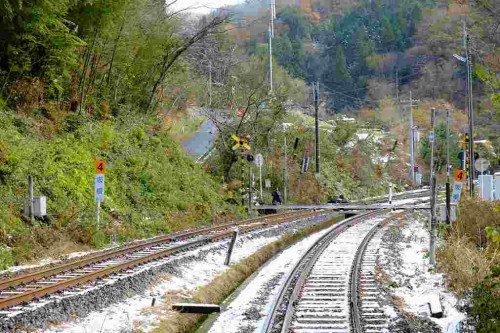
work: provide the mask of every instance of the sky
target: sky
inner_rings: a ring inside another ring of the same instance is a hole
[[[195,13],[204,14],[209,13],[213,9],[221,7],[225,5],[234,5],[242,0],[178,0],[174,5],[175,10],[179,10],[192,7],[191,12]],[[168,4],[169,0],[167,0]]]

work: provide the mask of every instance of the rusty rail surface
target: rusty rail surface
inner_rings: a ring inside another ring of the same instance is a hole
[[[232,234],[232,230],[222,230],[238,226],[242,228],[242,233],[247,233],[263,227],[282,223],[292,219],[304,218],[322,214],[322,210],[321,211],[289,212],[245,220],[211,227],[207,227],[158,238],[145,243],[137,244],[117,250],[113,250],[70,263],[63,264],[36,272],[18,276],[0,282],[0,291],[6,291],[10,288],[23,285],[29,282],[35,282],[58,274],[81,268],[136,251],[144,249],[163,243],[167,243],[196,236],[201,236],[214,231],[223,231],[203,238],[152,253],[143,257],[130,259],[112,266],[96,270],[81,276],[75,277],[49,285],[41,286],[33,290],[27,290],[6,298],[0,299],[0,309],[5,309],[72,287],[110,275],[171,254],[222,239],[228,237]]]

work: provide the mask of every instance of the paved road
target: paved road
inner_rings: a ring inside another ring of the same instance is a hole
[[[200,128],[196,134],[189,139],[183,142],[182,145],[185,150],[189,156],[196,160],[200,157],[207,153],[210,149],[213,141],[217,133],[217,128],[211,120],[207,120],[202,124]]]

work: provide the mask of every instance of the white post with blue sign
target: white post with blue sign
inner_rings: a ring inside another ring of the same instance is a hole
[[[97,160],[94,162],[96,171],[95,180],[94,195],[94,199],[96,202],[96,216],[97,226],[99,226],[100,216],[100,202],[104,202],[105,184],[105,177],[106,161]]]
[[[104,201],[104,189],[105,175],[101,174],[96,174],[95,177],[95,186],[94,199],[96,202],[96,213],[97,225],[99,225],[100,215],[100,203]]]

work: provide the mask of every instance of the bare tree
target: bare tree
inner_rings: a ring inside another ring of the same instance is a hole
[[[163,83],[169,71],[182,54],[183,54],[193,45],[207,36],[216,32],[218,28],[227,21],[227,16],[218,15],[220,16],[214,16],[209,22],[205,23],[203,22],[201,28],[185,40],[183,42],[180,46],[173,50],[169,47],[166,48],[161,61],[159,74],[157,79],[156,79],[152,89],[145,110],[150,111],[155,108],[157,102],[155,98],[157,90]]]

